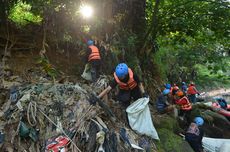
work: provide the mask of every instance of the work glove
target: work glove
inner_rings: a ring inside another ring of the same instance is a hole
[[[89,100],[90,104],[92,105],[96,105],[96,101],[97,103],[100,99],[94,94],[91,94]]]
[[[142,95],[143,98],[149,98],[148,92],[147,94],[145,91]]]

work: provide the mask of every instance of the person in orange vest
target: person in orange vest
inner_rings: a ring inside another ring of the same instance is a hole
[[[114,77],[112,81],[110,81],[109,86],[99,94],[98,98],[101,98],[117,86],[119,86],[119,92],[117,96],[117,100],[121,103],[124,108],[126,108],[130,105],[130,101],[133,100],[135,101],[136,100],[143,97],[147,97],[149,96],[145,93],[143,85],[138,76],[135,74],[133,72],[125,63],[121,63],[117,65],[114,73],[113,76]]]
[[[172,95],[175,95],[178,90],[179,92],[179,88],[175,83],[172,88]]]
[[[182,120],[184,119],[184,116],[186,118],[187,122],[191,123],[190,122],[190,115],[192,108],[192,106],[188,99],[184,94],[182,91],[177,91],[176,95],[175,104],[176,104],[180,106],[180,110],[179,115]]]
[[[197,90],[194,83],[192,82],[191,82],[188,88],[187,93],[189,100],[191,103],[196,103],[196,94],[200,95],[200,94]]]
[[[176,96],[177,91],[179,91],[179,88],[175,83],[172,88],[171,86],[171,92],[170,90],[171,95],[171,99],[173,104],[175,104]]]
[[[87,56],[87,61],[90,63],[91,67],[91,71],[92,81],[95,82],[96,82],[97,78],[98,80],[101,64],[101,58],[99,49],[94,45],[94,41],[92,40],[88,40],[87,43],[88,47],[87,52],[86,58]]]

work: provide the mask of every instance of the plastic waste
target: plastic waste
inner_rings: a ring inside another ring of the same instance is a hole
[[[57,136],[59,137],[48,139],[48,141],[46,143],[46,148],[45,152],[65,152],[69,151],[67,149],[67,145],[69,141],[69,139],[67,137],[63,136]]]
[[[118,143],[117,134],[113,131],[112,130],[109,134],[109,138],[106,138],[106,143],[108,144],[105,144],[105,151],[118,152],[117,148],[118,150]]]
[[[129,125],[130,125],[132,129],[141,134],[144,134],[149,136],[153,138],[154,139],[159,140],[159,137],[157,132],[153,124],[149,108],[148,104],[149,102],[149,98],[140,98],[129,106],[126,110],[126,111],[128,115]]]
[[[22,105],[20,101],[19,100],[16,104],[16,105],[20,111],[23,111],[23,109]]]
[[[30,99],[30,94],[29,93],[25,94],[18,100],[23,103],[23,102],[31,100]]]
[[[63,130],[62,124],[59,117],[57,119],[57,128],[56,129],[57,133],[61,133]]]
[[[144,151],[144,149],[134,144],[131,144],[132,148]]]
[[[144,138],[141,138],[138,143],[140,147],[142,147],[146,152],[150,152],[151,147],[150,149],[150,143],[148,142],[149,141]]]
[[[203,137],[202,142],[202,143],[204,150],[208,151],[209,152],[229,152],[227,151],[223,151],[225,149],[228,147],[230,147],[230,139],[223,139],[213,138]],[[221,151],[219,150],[223,150]]]
[[[97,144],[98,142],[100,145],[98,149],[98,152],[105,152],[104,147],[103,149],[103,145],[105,138],[105,132],[103,131],[99,131],[96,135]]]
[[[29,136],[34,142],[38,141],[38,130],[37,130],[33,128],[32,127],[29,131]]]
[[[105,139],[105,132],[103,131],[99,131],[96,135],[96,139],[99,144],[103,144]]]
[[[10,101],[14,103],[16,103],[18,98],[18,90],[16,86],[12,86],[10,89]]]
[[[20,121],[19,134],[21,137],[25,137],[24,138],[29,136],[30,131],[26,124],[24,122]]]
[[[90,68],[91,70],[90,64],[86,64],[85,67],[85,68],[81,76],[81,77],[85,79],[85,80],[92,81],[91,71]]]
[[[127,134],[125,128],[121,128],[120,131],[120,136],[124,143],[125,143],[131,147],[131,143],[130,142]]]
[[[5,134],[1,132],[0,133],[0,144],[2,144],[3,143],[5,138]]]
[[[128,145],[128,146],[133,148],[136,149],[141,150],[145,150],[139,146],[134,144],[130,142],[129,138],[126,132],[126,129],[125,128],[121,128],[120,131],[120,136],[124,143]]]
[[[228,152],[230,149],[230,143],[224,142],[223,145],[222,143],[219,151],[222,152]]]

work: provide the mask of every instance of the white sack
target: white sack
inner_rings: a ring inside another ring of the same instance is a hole
[[[84,71],[81,76],[81,77],[85,79],[85,80],[92,81],[91,70],[90,64],[86,64],[85,67]]]
[[[226,149],[230,147],[230,139],[223,139],[213,138],[203,137],[202,142],[203,147],[207,152],[229,152],[230,149],[229,149],[226,151]]]
[[[152,122],[151,116],[148,104],[149,102],[149,98],[140,98],[129,106],[126,110],[128,117],[129,123],[132,129],[137,132],[141,134],[144,134],[149,136],[155,139],[159,140],[158,134]]]

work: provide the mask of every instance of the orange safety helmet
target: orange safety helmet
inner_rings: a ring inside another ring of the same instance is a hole
[[[184,95],[183,91],[179,91],[175,94],[179,97],[182,97]]]

